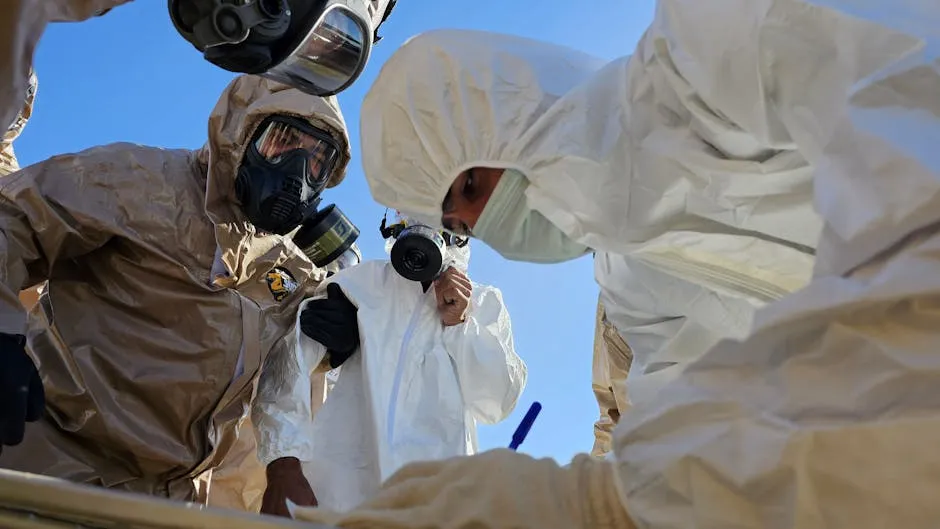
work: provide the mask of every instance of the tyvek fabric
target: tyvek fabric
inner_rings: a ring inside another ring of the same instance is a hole
[[[35,49],[48,23],[53,22],[83,21],[129,1],[129,0],[5,0],[0,18],[0,129],[4,130],[16,120],[17,114],[21,110],[23,101],[27,99]]]
[[[823,89],[824,83],[803,75],[804,87],[792,86],[778,95],[775,105],[799,95],[819,104],[793,111],[784,122],[817,168],[814,199],[825,220],[814,277],[808,287],[759,311],[753,333],[744,343],[723,342],[687,369],[683,377],[662,390],[670,398],[627,414],[616,436],[621,482],[626,505],[639,527],[703,527],[930,527],[940,515],[940,507],[928,496],[940,467],[940,460],[930,448],[940,437],[935,388],[937,339],[936,280],[940,186],[940,157],[925,141],[940,134],[940,113],[937,108],[940,7],[930,2],[873,3],[819,2],[849,14],[793,3],[776,3],[756,28],[763,30],[760,43],[752,33],[750,43],[775,57],[774,70],[799,72],[799,59],[784,52],[812,51],[833,61],[853,52],[853,63],[815,69],[824,80],[840,77],[848,66],[892,61],[840,95]],[[749,46],[747,36],[732,25],[697,53],[717,54],[720,47]],[[678,14],[669,15],[678,23],[692,24]],[[899,48],[910,51],[902,58],[890,51]]]
[[[247,416],[262,362],[293,326],[298,304],[323,275],[287,237],[256,233],[232,203],[237,166],[257,123],[272,113],[297,115],[333,130],[340,145],[348,144],[342,118],[334,99],[318,99],[254,76],[239,76],[226,88],[209,118],[209,140],[201,151],[171,150],[120,143],[57,156],[0,180],[0,332],[26,333],[26,316],[15,295],[19,290],[48,278],[47,290],[29,320],[28,345],[43,377],[47,401],[46,419],[28,426],[23,444],[3,451],[0,466],[105,486],[184,499],[193,497],[193,478],[220,464],[235,443],[236,426]],[[302,286],[278,303],[269,290],[264,275],[276,266],[289,271]],[[220,273],[212,273],[217,253]],[[349,162],[346,150],[340,168]]]
[[[676,60],[654,39],[656,24],[634,55],[606,63],[579,52],[523,38],[470,31],[444,30],[425,33],[407,42],[384,67],[363,103],[361,131],[365,172],[376,200],[399,210],[439,219],[443,197],[459,172],[475,166],[514,168],[528,176],[527,202],[576,241],[596,249],[595,270],[609,318],[631,345],[635,356],[629,388],[631,402],[655,398],[660,387],[721,338],[745,336],[757,307],[804,286],[812,273],[814,244],[820,230],[819,218],[812,210],[812,169],[791,139],[745,113],[711,109],[677,68]],[[721,87],[738,95],[730,100],[753,109],[751,85]]]
[[[700,3],[663,0],[641,45],[691,80],[702,101],[768,137],[788,134],[814,168],[814,201],[825,221],[813,283],[759,312],[754,333],[744,343],[722,342],[665,388],[660,401],[632,408],[618,429],[619,480],[607,490],[622,492],[626,507],[639,527],[885,527],[930,527],[940,515],[931,491],[938,470],[932,442],[937,436],[933,354],[937,346],[933,287],[937,238],[929,227],[910,240],[912,232],[937,220],[938,159],[928,140],[937,136],[937,44],[938,8],[934,2],[870,3],[855,2],[727,1]],[[381,511],[361,511],[372,527],[392,526],[398,512],[414,521],[422,516],[415,510]],[[506,491],[507,499],[550,505],[556,499]],[[504,519],[498,504],[485,504],[495,527]],[[426,496],[450,493],[443,482]],[[734,86],[748,86],[748,93],[735,92]]]
[[[13,121],[9,126],[5,134],[0,139],[0,177],[14,172],[20,168],[14,149],[14,142],[21,134],[32,114],[33,107],[38,86],[38,79],[34,71],[30,70],[27,90],[25,99],[20,110]]]
[[[328,399],[311,423],[305,403],[307,373],[319,366],[326,353],[322,345],[297,332],[297,353],[272,366],[263,376],[255,413],[260,435],[260,453],[263,461],[288,456],[299,458],[321,506],[340,510],[351,508],[372,495],[384,479],[408,462],[470,454],[476,451],[476,422],[492,424],[503,420],[513,410],[526,382],[527,368],[514,349],[510,318],[498,288],[475,283],[466,323],[443,328],[437,310],[433,287],[424,293],[421,284],[401,278],[388,261],[369,261],[330,277],[358,307],[361,346],[359,352],[344,363]]]
[[[592,374],[592,389],[598,405],[600,415],[594,426],[595,441],[591,452],[592,456],[600,457],[610,453],[612,446],[612,433],[622,415],[632,406],[627,393],[627,378],[630,371],[633,355],[632,351],[618,331],[607,319],[603,304],[599,298],[596,311]]]

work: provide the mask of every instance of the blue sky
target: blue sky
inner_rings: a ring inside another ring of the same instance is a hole
[[[15,147],[23,167],[57,154],[78,151],[97,145],[120,141],[170,148],[199,148],[206,140],[207,117],[221,92],[234,75],[211,66],[172,28],[163,0],[139,0],[94,20],[79,24],[52,24],[41,41],[35,62],[40,83],[33,117]],[[529,383],[517,409],[505,423],[480,429],[481,449],[506,446],[515,427],[534,399],[544,407],[521,451],[567,462],[573,454],[589,450],[593,441],[592,426],[597,414],[590,384],[594,315],[598,291],[590,258],[555,266],[507,262],[479,243],[474,243],[470,274],[475,281],[501,287],[513,321],[517,351],[529,366]],[[653,0],[611,2],[591,0],[579,4],[560,0],[525,1],[491,0],[463,1],[401,0],[381,32],[385,38],[374,49],[370,63],[359,81],[339,97],[352,139],[353,160],[344,184],[324,194],[325,203],[335,202],[363,231],[359,241],[366,259],[385,258],[383,242],[377,228],[384,211],[369,195],[358,158],[359,104],[386,58],[408,37],[427,30],[450,27],[512,33],[570,46],[607,59],[629,54],[652,17]]]

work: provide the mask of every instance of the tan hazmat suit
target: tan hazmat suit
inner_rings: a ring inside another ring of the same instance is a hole
[[[227,87],[209,118],[209,142],[200,150],[169,150],[122,143],[96,147],[77,154],[59,155],[0,180],[0,332],[26,334],[46,388],[47,412],[43,421],[28,425],[24,442],[1,452],[0,467],[60,477],[79,482],[185,500],[195,499],[194,479],[222,462],[238,441],[252,442],[247,414],[264,358],[283,343],[306,289],[325,277],[287,237],[256,233],[235,204],[234,182],[247,142],[262,119],[273,114],[298,116],[332,132],[344,152],[330,186],[340,183],[349,157],[347,132],[335,99],[319,99],[258,77],[240,76]],[[264,278],[276,266],[287,270],[302,286],[277,303]],[[29,321],[16,296],[20,290],[47,279],[49,283]]]
[[[25,99],[18,114],[9,125],[6,132],[0,140],[0,177],[8,175],[20,169],[19,163],[14,150],[14,142],[21,134],[32,114],[36,94],[38,87],[38,79],[34,71],[30,70],[27,89]],[[36,286],[21,292],[19,298],[24,307],[28,310],[32,308],[38,300],[40,286]]]

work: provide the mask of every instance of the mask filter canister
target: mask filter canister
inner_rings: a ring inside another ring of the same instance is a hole
[[[322,268],[337,259],[353,245],[359,237],[360,231],[342,212],[334,203],[319,211],[307,221],[303,223],[301,227],[293,237],[293,241],[316,266]]]
[[[407,227],[398,235],[390,253],[390,260],[397,273],[408,280],[422,282],[435,280],[443,271],[445,261],[446,243],[440,232],[424,225],[413,225]]]

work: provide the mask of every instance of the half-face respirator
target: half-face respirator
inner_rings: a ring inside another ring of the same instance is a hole
[[[459,237],[448,232],[443,232],[419,223],[408,224],[405,220],[387,227],[387,215],[380,224],[380,232],[385,239],[394,238],[395,240],[390,252],[390,261],[397,273],[406,279],[418,282],[428,282],[437,279],[451,264],[447,259],[447,246],[453,246],[460,249],[470,243],[468,238]]]

